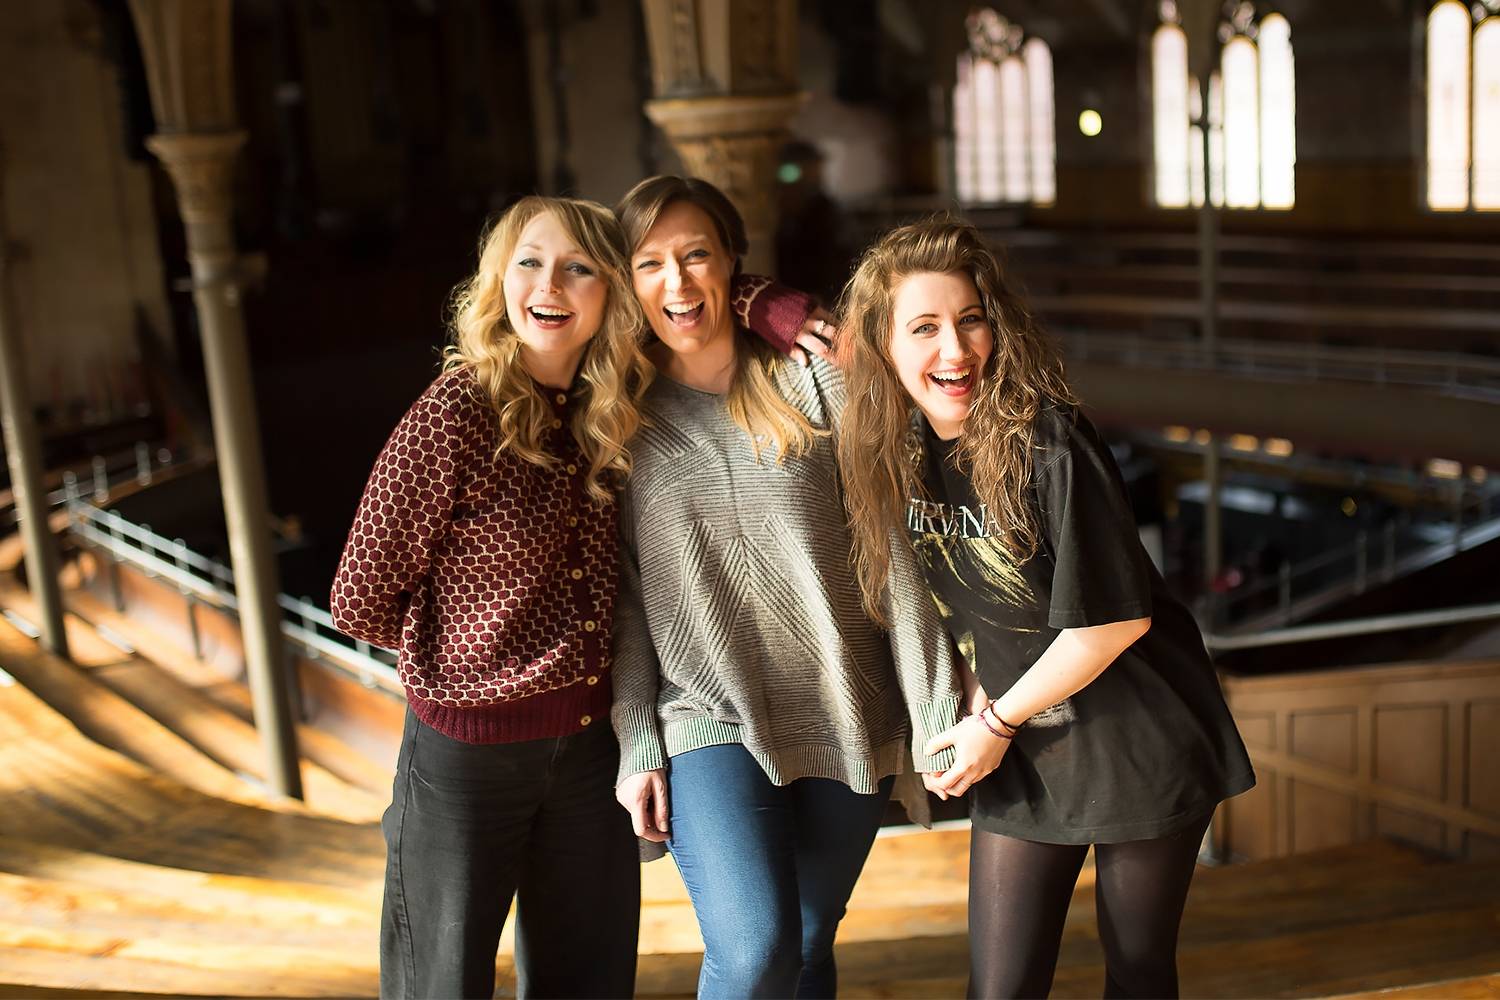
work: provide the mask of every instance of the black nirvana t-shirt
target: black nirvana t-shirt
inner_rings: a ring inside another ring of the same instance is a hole
[[[941,441],[925,426],[927,500],[913,499],[908,508],[908,530],[939,608],[960,649],[990,697],[999,697],[1039,658],[1062,629],[1151,617],[1151,629],[1090,684],[1068,699],[1037,714],[1022,728],[999,768],[970,791],[972,822],[982,829],[1033,841],[1069,844],[1126,841],[1164,836],[1207,814],[1218,802],[1253,786],[1254,775],[1193,618],[1168,592],[1141,544],[1121,476],[1108,448],[1082,413],[1051,407],[1037,419],[1031,499],[1041,542],[1035,556],[1018,566],[1001,543],[1003,529],[973,495],[969,479],[949,460],[954,442]]]

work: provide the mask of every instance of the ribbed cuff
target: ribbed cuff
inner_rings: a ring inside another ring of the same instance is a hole
[[[651,704],[617,704],[612,709],[611,718],[621,749],[616,785],[631,775],[666,767],[666,755],[662,740],[655,706]]]
[[[929,740],[950,728],[958,721],[958,708],[961,696],[955,695],[912,707],[911,714],[914,729],[912,750],[915,769],[920,772],[942,771],[952,766],[955,759],[954,748],[945,748],[936,755],[928,756],[923,751]]]
[[[805,321],[817,304],[812,296],[778,283],[774,283],[757,293],[749,307],[749,327],[785,354],[795,346],[795,339]]]

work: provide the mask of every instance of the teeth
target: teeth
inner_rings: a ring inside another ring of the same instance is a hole
[[[704,303],[700,302],[691,304],[676,303],[665,306],[666,311],[680,315],[692,312]]]
[[[530,308],[535,315],[551,318],[564,318],[572,315],[571,312],[550,307],[540,306],[535,306]]]
[[[960,381],[968,376],[972,372],[972,367],[956,371],[952,371],[940,373],[931,373],[931,377],[938,381],[951,382]]]

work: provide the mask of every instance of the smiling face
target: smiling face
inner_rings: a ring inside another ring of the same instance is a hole
[[[668,206],[644,236],[631,259],[635,292],[655,335],[675,354],[693,354],[718,345],[734,335],[730,304],[730,285],[736,257],[723,245],[710,215],[689,201],[678,201]]]
[[[966,271],[942,273],[924,272],[902,278],[892,292],[893,318],[889,356],[900,382],[941,439],[954,439],[960,434],[994,345],[994,335],[973,280]]]
[[[609,284],[598,263],[583,252],[555,215],[544,211],[532,218],[523,229],[507,264],[502,284],[508,322],[520,339],[522,362],[535,379],[547,385],[565,389],[571,382],[589,341],[601,326],[606,308]]]

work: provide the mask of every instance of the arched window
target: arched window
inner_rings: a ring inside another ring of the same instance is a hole
[[[965,203],[1017,203],[1052,204],[1056,191],[1053,76],[1050,50],[1040,38],[1025,39],[1022,29],[985,7],[968,17],[969,49],[958,57],[957,80],[953,95],[953,145],[955,186],[959,200]]]
[[[1427,93],[1427,207],[1438,211],[1500,210],[1500,0],[1482,0],[1469,6],[1456,0],[1443,0],[1432,7],[1428,16],[1425,48]]]
[[[1219,31],[1219,67],[1209,78],[1206,108],[1198,79],[1188,76],[1187,43],[1174,0],[1163,0],[1159,7],[1161,22],[1151,41],[1155,200],[1162,208],[1201,206],[1206,196],[1212,204],[1240,208],[1290,209],[1294,204],[1295,140],[1295,69],[1288,20],[1273,12],[1258,19],[1254,3],[1228,1]]]

